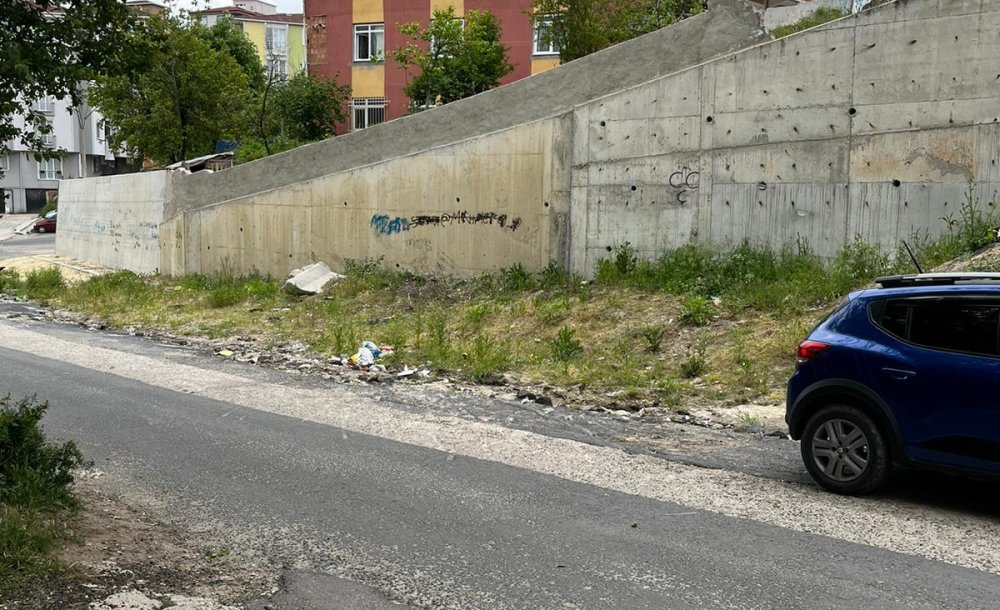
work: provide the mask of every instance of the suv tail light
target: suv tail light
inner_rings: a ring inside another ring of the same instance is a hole
[[[801,343],[797,350],[797,362],[800,364],[804,364],[809,362],[817,355],[829,347],[827,344],[810,340],[806,340]]]

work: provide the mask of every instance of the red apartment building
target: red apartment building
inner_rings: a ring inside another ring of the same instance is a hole
[[[349,84],[352,88],[350,125],[343,128],[355,130],[405,115],[409,102],[404,93],[406,75],[395,62],[387,57],[384,62],[375,60],[391,50],[404,46],[409,40],[398,32],[397,24],[418,22],[427,28],[434,10],[454,7],[458,17],[463,17],[468,11],[488,9],[500,19],[502,28],[502,41],[508,48],[508,59],[516,68],[501,81],[508,83],[551,68],[559,64],[558,50],[541,42],[533,29],[530,17],[531,0],[304,0],[307,44],[308,73],[325,78],[336,77],[341,84]]]

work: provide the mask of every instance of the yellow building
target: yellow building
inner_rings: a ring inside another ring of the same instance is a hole
[[[275,5],[259,0],[235,0],[232,6],[219,7],[204,10],[197,13],[205,25],[212,26],[223,16],[228,16],[242,29],[257,48],[262,63],[275,77],[283,79],[294,76],[306,70],[306,56],[303,14],[293,14],[277,13]]]

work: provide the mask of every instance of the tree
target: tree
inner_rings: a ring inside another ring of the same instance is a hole
[[[167,164],[212,152],[218,139],[238,139],[250,130],[252,93],[246,72],[229,52],[213,48],[208,29],[197,23],[188,25],[172,15],[158,15],[149,18],[126,42],[144,61],[144,65],[130,76],[111,76],[98,78],[91,94],[92,103],[117,129],[113,139],[115,145],[127,144],[134,153],[160,164]]]
[[[345,105],[351,94],[351,88],[346,85],[340,85],[334,80],[320,80],[314,76],[299,73],[290,80],[278,85],[273,92],[274,108],[281,132],[290,138],[301,141],[314,141],[323,139],[333,135],[336,124],[344,122],[347,118],[344,110]]]
[[[559,50],[560,58],[563,63],[579,58],[619,43],[667,26],[704,10],[704,0],[532,0],[533,22],[543,33],[543,42],[551,43]]]
[[[247,35],[235,23],[229,15],[225,15],[210,27],[201,27],[197,29],[199,35],[207,41],[217,51],[225,53],[234,58],[246,75],[249,87],[255,91],[261,91],[265,83],[265,69],[262,63],[256,47]]]
[[[112,73],[133,50],[122,44],[135,23],[132,15],[121,0],[16,0],[0,2],[0,154],[8,152],[7,141],[17,139],[39,151],[39,157],[51,157],[58,153],[44,149],[40,136],[50,128],[42,114],[31,109],[33,101],[46,96],[71,99],[74,106],[81,104],[83,93],[78,85],[100,73]],[[23,122],[16,120],[17,115],[26,118]]]
[[[399,32],[413,40],[404,46],[391,52],[391,56],[407,74],[408,82],[404,89],[411,103],[411,112],[439,103],[447,103],[486,91],[499,85],[499,80],[515,68],[507,61],[507,47],[501,44],[501,27],[498,19],[490,11],[469,11],[464,22],[457,18],[453,6],[445,10],[435,10],[429,27],[425,29],[417,23],[399,25]]]

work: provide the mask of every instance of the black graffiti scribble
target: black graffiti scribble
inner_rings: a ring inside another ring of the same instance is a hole
[[[670,176],[668,180],[669,185],[674,188],[684,188],[694,190],[699,189],[700,179],[700,173],[697,171],[692,171],[684,167],[682,170],[673,172]]]
[[[497,225],[515,232],[523,222],[520,217],[511,218],[506,214],[491,212],[470,213],[466,211],[447,213],[436,215],[418,215],[410,217],[409,222],[412,227],[429,225],[438,226],[450,226],[456,224],[483,225]]]

